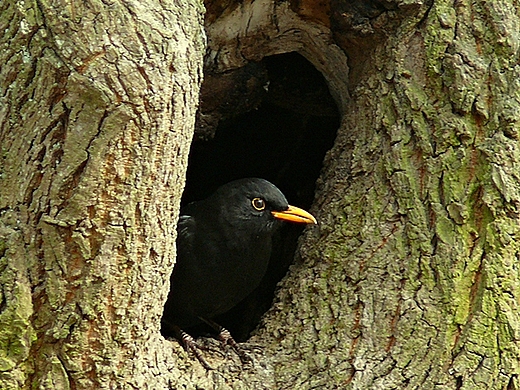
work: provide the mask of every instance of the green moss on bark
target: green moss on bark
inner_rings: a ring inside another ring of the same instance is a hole
[[[35,333],[32,326],[31,319],[33,311],[31,291],[27,273],[26,254],[20,233],[13,229],[0,225],[0,284],[1,288],[0,293],[0,387],[7,390],[21,388],[26,378],[32,371],[28,358],[32,343],[35,341]]]

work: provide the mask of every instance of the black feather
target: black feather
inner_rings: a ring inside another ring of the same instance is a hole
[[[210,197],[202,201],[191,203],[182,210],[178,225],[177,253],[177,261],[171,277],[171,287],[162,322],[176,325],[182,328],[194,326],[202,322],[201,318],[210,319],[231,309],[256,288],[264,275],[271,255],[272,238],[280,223],[272,216],[271,211],[285,211],[289,206],[285,197],[274,185],[263,179],[242,179],[227,184],[221,187]],[[264,210],[256,210],[252,205],[253,198],[261,198],[265,200],[266,206]]]

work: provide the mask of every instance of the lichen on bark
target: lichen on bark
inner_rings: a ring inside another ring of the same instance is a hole
[[[315,206],[322,223],[322,234],[308,233],[301,248],[303,262],[294,268],[279,292],[279,302],[269,314],[278,321],[267,322],[263,337],[273,334],[271,348],[277,362],[278,383],[290,387],[311,388],[325,384],[350,388],[503,388],[517,385],[519,351],[515,336],[519,323],[517,302],[518,270],[512,265],[518,254],[517,231],[517,205],[519,183],[513,168],[519,163],[515,130],[519,118],[504,120],[503,113],[509,107],[519,107],[518,92],[510,87],[516,85],[517,67],[504,59],[513,59],[517,42],[507,31],[515,31],[516,10],[503,21],[496,7],[488,2],[473,3],[437,1],[407,13],[395,29],[380,42],[367,43],[365,56],[351,56],[351,99],[343,125],[325,166]],[[297,355],[280,353],[279,339],[283,345],[297,349]],[[326,359],[308,359],[312,354]],[[331,343],[330,328],[336,341]]]
[[[2,19],[2,55],[1,100],[2,159],[0,181],[0,223],[8,238],[1,240],[9,247],[2,253],[2,295],[7,305],[0,310],[1,321],[10,323],[2,331],[5,349],[0,388],[141,388],[145,382],[153,388],[165,388],[173,368],[165,368],[165,375],[157,377],[156,367],[173,356],[170,344],[159,335],[161,307],[168,291],[168,278],[174,262],[175,224],[182,190],[200,83],[204,38],[202,28],[202,4],[190,1],[133,3],[123,2],[7,2],[0,4]]]

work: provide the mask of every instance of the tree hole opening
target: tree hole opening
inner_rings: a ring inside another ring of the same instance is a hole
[[[186,184],[182,204],[206,198],[221,185],[238,178],[257,177],[267,179],[280,188],[291,204],[308,210],[314,198],[315,183],[320,173],[325,153],[332,147],[340,121],[340,115],[322,74],[302,56],[294,52],[266,57],[261,61],[216,77],[207,76],[203,85],[195,136],[190,153]],[[304,227],[285,223],[274,243],[273,252],[267,273],[259,287],[232,310],[214,319],[218,323],[228,329],[237,341],[246,341],[258,324],[262,316],[271,306],[277,284],[284,276],[293,260],[298,238]],[[203,335],[208,329],[202,328],[187,330],[193,335]]]

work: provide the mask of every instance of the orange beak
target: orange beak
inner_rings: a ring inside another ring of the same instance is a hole
[[[289,205],[288,209],[284,211],[271,211],[272,215],[277,219],[287,221],[298,223],[313,224],[317,224],[315,217],[306,211],[297,207]]]

